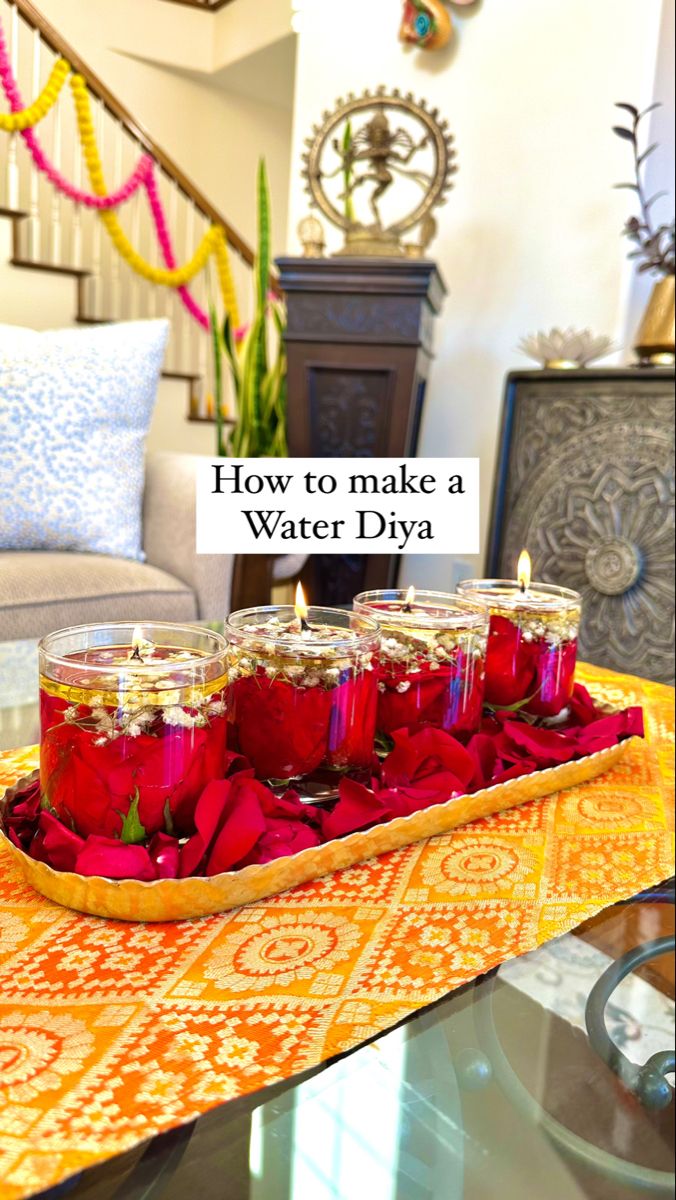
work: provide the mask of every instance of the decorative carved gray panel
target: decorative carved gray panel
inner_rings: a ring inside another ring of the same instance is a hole
[[[488,564],[489,573],[512,578],[520,550],[526,545],[532,554],[537,578],[580,590],[585,601],[579,653],[589,662],[664,682],[674,682],[674,432],[673,373],[637,371],[559,373],[535,372],[509,376]]]

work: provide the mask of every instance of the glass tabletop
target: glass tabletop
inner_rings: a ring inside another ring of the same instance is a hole
[[[605,1200],[674,1194],[673,1092],[666,1080],[661,1098],[653,1088],[639,1098],[631,1067],[657,1055],[673,1071],[674,1022],[673,887],[665,887],[661,894],[612,908],[579,929],[463,989],[399,1027],[345,1056],[286,1084],[222,1106],[202,1118],[93,1169],[44,1196],[94,1200],[181,1200],[192,1193],[204,1200],[481,1200]],[[671,951],[652,958],[613,990],[605,1010],[597,986],[627,950],[656,940],[666,938]],[[609,1055],[596,1031],[590,1040],[585,1024],[602,1021],[615,1048]]]

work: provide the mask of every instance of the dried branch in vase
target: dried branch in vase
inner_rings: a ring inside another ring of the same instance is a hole
[[[641,274],[651,272],[665,278],[676,273],[676,228],[673,218],[671,223],[653,224],[652,210],[657,201],[669,193],[659,192],[651,197],[647,196],[644,175],[644,167],[647,160],[658,148],[658,143],[654,143],[641,150],[641,121],[661,104],[656,103],[641,111],[632,104],[622,102],[615,105],[631,117],[631,128],[617,124],[612,131],[623,140],[630,143],[633,151],[635,176],[634,181],[614,185],[619,189],[627,189],[636,193],[640,207],[640,216],[632,216],[625,225],[624,235],[635,245],[628,258],[639,260],[638,270]]]

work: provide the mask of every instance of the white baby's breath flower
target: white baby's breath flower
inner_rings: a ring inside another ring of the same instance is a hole
[[[195,723],[195,719],[192,714],[177,706],[165,709],[163,713],[163,720],[165,724],[174,727],[193,728]]]
[[[409,681],[402,681],[397,685],[396,690],[399,694],[404,694],[410,690],[411,684]]]
[[[67,723],[75,723],[78,719],[78,706],[71,706],[65,710],[64,715],[64,721]]]

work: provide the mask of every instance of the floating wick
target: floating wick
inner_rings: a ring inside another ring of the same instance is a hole
[[[311,628],[308,619],[308,609],[307,604],[303,590],[302,585],[298,583],[295,600],[295,612],[300,624],[300,629],[302,633],[310,632]]]

